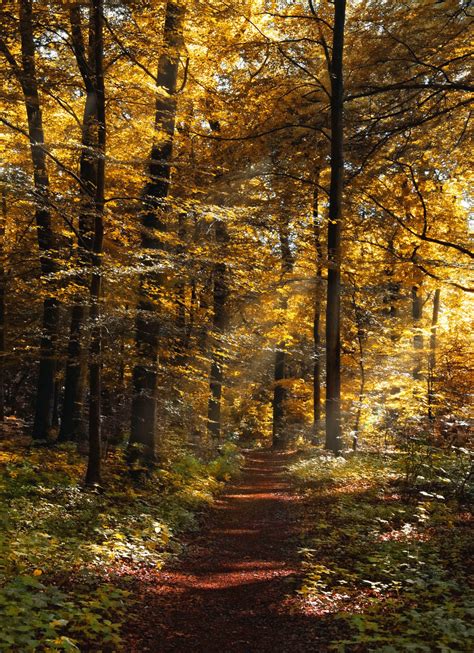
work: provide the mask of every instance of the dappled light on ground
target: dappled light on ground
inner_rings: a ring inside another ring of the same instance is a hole
[[[140,632],[141,616],[136,623],[130,641],[131,651],[194,652],[198,653],[294,651],[325,650],[318,643],[318,619],[305,615],[299,603],[288,598],[296,587],[301,574],[297,552],[299,527],[299,497],[292,492],[284,472],[293,455],[260,452],[248,454],[240,483],[228,488],[210,514],[207,528],[188,543],[186,555],[182,562],[158,574],[142,586],[142,605],[146,606],[148,623],[153,624],[153,633]]]

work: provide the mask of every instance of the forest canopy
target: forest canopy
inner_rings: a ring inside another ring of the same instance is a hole
[[[285,434],[320,437],[327,374],[328,444],[335,451],[363,432],[368,439],[387,422],[426,417],[466,419],[467,357],[470,300],[471,231],[471,99],[468,7],[461,2],[356,2],[337,18],[331,3],[303,4],[269,2],[203,3],[111,2],[97,7],[86,2],[10,2],[2,9],[3,101],[2,231],[3,411],[33,422],[34,439],[72,441],[87,437],[87,413],[107,440],[130,440],[156,457],[158,440],[169,430],[202,443],[232,432],[250,439]],[[87,360],[101,368],[92,373],[91,401],[103,407],[87,406]]]

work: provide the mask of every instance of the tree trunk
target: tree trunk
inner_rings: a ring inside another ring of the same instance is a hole
[[[191,278],[191,291],[190,302],[189,317],[186,325],[185,332],[185,339],[184,346],[185,350],[189,348],[193,334],[197,304],[198,297],[197,296],[197,286],[195,278]]]
[[[87,486],[100,485],[101,481],[101,367],[102,333],[100,322],[100,304],[102,281],[101,264],[104,229],[103,223],[105,178],[106,125],[104,80],[103,65],[103,0],[91,0],[91,24],[93,37],[91,45],[94,61],[94,75],[97,109],[97,135],[95,205],[94,236],[92,255],[93,268],[90,291],[91,306],[90,311],[92,326],[89,356],[89,382],[90,388],[89,411],[89,449],[88,464],[85,481]]]
[[[285,346],[279,344],[275,353],[274,374],[274,386],[272,408],[272,447],[277,450],[281,450],[285,448],[286,444],[286,440],[284,430],[284,403],[286,396],[286,390],[282,382],[285,377],[285,351],[279,347]]]
[[[83,415],[85,387],[85,372],[83,362],[83,348],[81,342],[81,330],[86,312],[83,303],[78,303],[72,307],[67,361],[65,375],[65,383],[60,430],[57,442],[75,441],[84,440],[86,436],[86,427]]]
[[[90,284],[89,271],[92,262],[91,256],[94,240],[96,179],[97,175],[97,157],[94,149],[97,143],[97,102],[92,41],[94,35],[92,27],[92,13],[90,17],[89,42],[89,55],[87,57],[82,35],[81,16],[79,6],[75,5],[70,8],[70,18],[73,47],[78,67],[83,80],[86,93],[82,125],[82,145],[79,174],[80,178],[81,208],[79,216],[79,228],[78,257],[79,271],[77,277],[77,283],[85,288]],[[71,312],[71,317],[67,364],[66,365],[64,398],[59,441],[79,441],[86,437],[86,424],[83,418],[87,359],[85,347],[82,342],[82,335],[84,323],[87,316],[86,299],[78,296]]]
[[[56,237],[53,230],[51,214],[48,203],[49,183],[44,146],[44,134],[35,63],[35,45],[34,41],[31,0],[20,0],[20,23],[22,68],[18,66],[10,52],[7,57],[13,65],[23,90],[27,116],[36,201],[35,215],[40,256],[41,272],[45,279],[58,271],[58,254]],[[53,417],[56,364],[56,343],[60,317],[59,303],[55,297],[54,281],[48,281],[50,295],[45,298],[43,305],[42,335],[41,340],[33,432],[33,438],[37,440],[46,440],[50,435]]]
[[[331,68],[330,72],[331,82],[331,149],[330,166],[331,170],[328,233],[328,272],[326,318],[326,448],[336,453],[341,450],[341,365],[340,361],[341,351],[340,327],[341,279],[341,245],[342,209],[344,174],[344,158],[343,145],[344,127],[343,104],[344,100],[343,63],[344,32],[346,0],[335,0]]]
[[[383,300],[387,307],[384,312],[390,319],[390,337],[392,342],[396,342],[399,337],[397,331],[398,305],[400,297],[400,290],[401,286],[400,282],[395,279],[396,267],[396,260],[394,248],[394,244],[395,234],[389,239],[387,248],[388,256],[385,272],[387,279],[385,296]]]
[[[421,288],[417,286],[412,286],[412,314],[414,334],[413,337],[414,357],[413,378],[419,381],[422,377],[423,361],[422,356],[422,352],[424,345],[424,340],[420,325],[422,317],[423,302]]]
[[[176,286],[176,322],[175,353],[174,362],[176,366],[184,365],[187,342],[186,298],[186,284],[184,276],[185,270],[185,249],[186,227],[185,215],[184,211],[179,211],[178,220],[178,244],[176,248],[176,254],[178,262],[178,273],[179,277]]]
[[[226,304],[228,293],[226,263],[220,262],[215,264],[213,275],[213,318],[212,327],[214,343],[210,371],[210,393],[208,405],[208,431],[215,445],[221,437],[221,404],[224,358],[224,354],[222,341],[227,325],[227,313]],[[227,231],[223,222],[217,220],[215,227],[215,238],[220,253],[228,239]]]
[[[57,369],[56,372],[56,376],[54,388],[53,414],[52,419],[52,426],[55,431],[57,431],[59,424],[59,410],[61,390],[61,380],[60,376],[62,371]]]
[[[313,436],[316,441],[321,425],[322,412],[321,401],[321,342],[320,327],[322,295],[322,261],[323,257],[321,241],[321,223],[319,215],[319,190],[317,184],[314,189],[313,198],[313,226],[315,250],[316,261],[315,298],[313,324],[314,356],[313,373]],[[319,183],[320,172],[318,168],[316,176],[316,184]]]
[[[282,450],[286,448],[287,444],[287,436],[285,426],[284,404],[287,394],[283,381],[286,377],[286,343],[280,342],[277,346],[275,354],[274,373],[274,386],[272,407],[273,413],[272,447],[277,450]],[[287,276],[293,271],[293,260],[290,247],[289,234],[289,225],[286,218],[279,223],[279,235],[281,255],[281,268],[282,282],[285,283]],[[283,316],[286,312],[288,303],[287,297],[283,296],[280,302],[280,306]]]
[[[157,265],[157,252],[164,249],[160,234],[167,228],[162,218],[170,188],[171,160],[175,128],[177,101],[176,94],[180,53],[183,43],[184,6],[167,0],[164,33],[164,51],[160,58],[158,66],[157,86],[167,92],[157,95],[155,111],[155,132],[157,140],[152,147],[148,173],[150,178],[143,192],[145,211],[141,214],[142,227],[142,247],[150,265]],[[143,274],[137,311],[136,326],[136,347],[138,361],[133,370],[133,393],[129,458],[132,463],[139,461],[147,465],[155,463],[156,457],[156,398],[159,321],[154,300],[146,288],[164,284],[164,275],[151,271]]]
[[[360,378],[358,401],[353,436],[353,443],[352,447],[355,452],[358,448],[360,427],[365,390],[365,385],[366,379],[364,359],[364,344],[365,332],[363,323],[362,310],[357,301],[357,286],[353,278],[352,305],[354,311],[355,321],[357,329],[358,359]]]
[[[430,338],[430,349],[428,365],[428,417],[432,422],[435,418],[435,411],[434,407],[436,394],[435,389],[436,350],[437,346],[437,329],[440,304],[440,289],[436,289],[433,302],[433,308]]]
[[[5,334],[6,330],[5,319],[6,274],[5,269],[5,232],[7,217],[7,199],[6,190],[2,189],[2,210],[0,218],[0,422],[3,423],[5,416],[5,365],[6,351]]]

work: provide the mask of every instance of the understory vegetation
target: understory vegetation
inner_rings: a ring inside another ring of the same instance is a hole
[[[223,483],[238,472],[241,457],[235,445],[225,445],[218,456],[206,463],[184,450],[175,454],[168,464],[139,484],[127,480],[122,452],[118,451],[109,456],[106,475],[107,491],[85,491],[78,483],[85,462],[72,445],[65,445],[53,450],[35,447],[21,450],[15,442],[6,443],[0,462],[0,583],[0,651],[121,651],[121,624],[133,599],[127,588],[129,578],[136,567],[161,568],[165,560],[180,552],[177,534],[197,528],[199,516],[212,502]]]
[[[289,470],[305,499],[305,523],[301,553],[305,574],[304,581],[298,592],[316,615],[332,615],[340,622],[339,635],[333,645],[334,650],[342,652],[402,653],[406,651],[456,653],[472,650],[474,643],[474,594],[472,586],[472,516],[468,509],[474,495],[471,459],[467,450],[459,448],[449,452],[436,451],[420,444],[415,451],[386,453],[362,452],[338,457],[322,452],[305,454]]]

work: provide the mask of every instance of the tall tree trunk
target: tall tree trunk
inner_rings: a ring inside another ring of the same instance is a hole
[[[7,217],[7,197],[6,190],[2,188],[2,210],[0,218],[0,422],[3,423],[5,416],[5,364],[6,350],[5,335],[6,331],[5,318],[6,275],[5,268],[5,233]]]
[[[59,410],[61,390],[61,370],[57,368],[54,389],[53,413],[52,420],[52,425],[53,429],[57,431],[59,424]]]
[[[81,207],[79,216],[78,269],[77,283],[85,288],[90,284],[89,271],[92,262],[91,255],[94,241],[95,219],[95,201],[97,170],[97,158],[95,150],[97,143],[97,98],[94,65],[94,36],[92,11],[90,16],[88,56],[83,40],[80,9],[78,5],[73,5],[70,9],[70,20],[73,49],[86,92],[86,99],[84,107],[82,126],[80,169],[79,173],[80,179]],[[70,330],[65,378],[65,388],[59,441],[75,441],[84,439],[86,435],[86,424],[84,420],[84,407],[86,372],[86,350],[82,342],[84,323],[87,317],[86,297],[77,297],[71,311]]]
[[[208,317],[210,306],[210,302],[213,286],[213,275],[211,271],[206,269],[204,273],[204,281],[198,295],[198,306],[201,323],[198,334],[198,348],[200,352],[207,352],[208,348],[209,324],[210,321]]]
[[[387,278],[386,291],[384,301],[387,307],[385,311],[386,315],[391,318],[390,331],[391,341],[396,342],[399,336],[398,335],[396,327],[396,319],[398,316],[398,307],[397,305],[400,298],[400,282],[394,279],[396,268],[396,261],[394,249],[394,243],[395,235],[394,233],[390,239],[389,239],[387,248],[388,254],[387,264],[385,270],[385,274]]]
[[[214,265],[213,278],[213,313],[212,328],[214,341],[211,362],[209,387],[210,385],[210,393],[208,405],[208,431],[215,445],[221,437],[221,405],[224,359],[224,354],[222,341],[227,325],[227,309],[226,304],[228,292],[226,263],[219,262]],[[227,230],[225,225],[221,220],[217,220],[215,227],[215,238],[219,254],[228,240]]]
[[[32,435],[35,440],[43,441],[51,437],[53,421],[56,366],[56,345],[59,322],[59,301],[54,297],[47,297],[43,303],[43,310],[42,333],[40,348],[40,358],[35,405],[35,412]]]
[[[175,362],[178,366],[183,364],[185,360],[185,354],[187,339],[186,310],[186,283],[184,278],[185,264],[185,260],[184,256],[185,250],[186,226],[185,215],[184,211],[180,211],[178,217],[178,243],[176,250],[179,269],[179,278],[176,284],[176,327],[175,350]]]
[[[48,199],[49,183],[44,145],[44,133],[35,62],[35,47],[33,31],[32,0],[20,0],[21,68],[16,62],[6,45],[2,43],[2,49],[12,67],[22,87],[27,115],[36,202],[35,216],[40,254],[41,273],[49,285],[48,294],[43,303],[42,334],[41,338],[33,433],[33,439],[44,440],[48,438],[52,427],[56,365],[56,343],[59,324],[59,303],[55,296],[55,281],[48,280],[58,269],[58,255],[57,240],[53,228]]]
[[[341,361],[340,315],[341,293],[341,247],[342,209],[344,174],[344,155],[343,148],[344,126],[344,101],[343,58],[346,0],[335,0],[331,66],[330,74],[331,84],[331,149],[330,166],[331,172],[329,206],[328,239],[328,272],[326,318],[326,448],[336,453],[341,450]]]
[[[322,409],[321,402],[321,339],[320,328],[322,296],[322,276],[323,256],[321,240],[321,222],[319,214],[319,190],[317,185],[314,187],[313,200],[313,227],[316,263],[315,296],[313,323],[314,357],[313,372],[313,435],[316,440],[321,426]],[[320,172],[318,168],[316,176],[316,185],[319,184]]]
[[[358,360],[360,381],[357,408],[353,436],[353,450],[356,451],[359,443],[360,421],[361,423],[363,400],[364,402],[366,376],[365,372],[364,355],[364,344],[365,332],[363,322],[363,316],[361,307],[357,301],[357,287],[354,279],[352,279],[353,286],[352,297],[352,302],[357,330],[358,356]]]
[[[83,303],[76,303],[72,308],[65,377],[64,394],[61,415],[62,415],[58,440],[60,442],[84,440],[86,433],[83,416],[85,385],[85,378],[83,360],[83,348],[81,342],[81,333],[85,315],[85,308]]]
[[[180,53],[183,42],[184,7],[176,2],[167,0],[164,33],[164,49],[158,64],[157,86],[167,92],[157,95],[155,113],[155,132],[157,140],[152,147],[149,166],[149,180],[144,189],[145,211],[141,214],[142,228],[142,246],[146,258],[152,267],[158,262],[157,253],[163,250],[163,243],[160,235],[166,228],[163,217],[170,186],[172,152],[175,128],[177,101],[176,94]],[[159,328],[159,318],[153,298],[147,289],[151,285],[163,285],[164,275],[151,271],[143,274],[137,311],[136,328],[136,347],[138,360],[133,371],[133,390],[130,447],[130,462],[140,461],[146,464],[153,464],[156,458],[156,407],[157,363]]]
[[[421,287],[417,286],[412,286],[412,314],[414,334],[413,337],[414,357],[413,378],[419,381],[422,377],[422,371],[423,365],[422,352],[424,345],[424,339],[420,324],[422,317],[423,304]]]
[[[284,419],[284,403],[286,396],[286,390],[282,382],[285,377],[285,350],[279,347],[285,346],[280,344],[275,352],[274,373],[274,386],[272,408],[272,448],[280,450],[285,448]]]
[[[274,371],[274,381],[273,400],[272,405],[273,411],[272,448],[279,450],[285,449],[287,445],[287,436],[285,426],[284,404],[287,394],[286,389],[283,382],[286,377],[286,345],[282,340],[277,346],[275,354]],[[287,276],[293,271],[293,258],[291,253],[289,237],[289,222],[285,219],[279,223],[279,235],[281,255],[281,274],[282,282],[285,283]],[[280,308],[283,315],[286,313],[288,303],[287,296],[282,296],[280,303]]]
[[[364,359],[363,338],[363,332],[359,328],[357,337],[358,345],[358,356],[360,377],[360,381],[358,401],[354,430],[353,441],[353,450],[356,451],[359,444],[360,422],[361,422],[362,410],[365,392],[365,384],[366,380]]]
[[[185,340],[184,344],[185,350],[189,348],[193,334],[196,313],[198,300],[197,293],[197,288],[196,279],[193,277],[191,280],[191,293],[190,300],[189,317],[186,325],[185,332]]]
[[[97,131],[95,205],[94,236],[92,252],[92,260],[93,268],[90,291],[91,306],[90,311],[92,326],[89,356],[89,384],[90,388],[89,411],[89,449],[88,464],[85,481],[86,485],[99,485],[101,481],[101,370],[102,332],[100,322],[100,305],[102,282],[101,262],[103,247],[104,228],[103,223],[105,178],[106,126],[104,77],[103,66],[103,0],[91,0],[91,24],[93,37],[91,45],[94,61],[94,75],[96,98]]]
[[[440,289],[436,289],[434,295],[430,339],[430,348],[428,366],[428,418],[433,421],[435,418],[435,411],[434,407],[436,394],[435,389],[436,352],[437,344],[437,329],[440,304]]]

